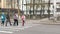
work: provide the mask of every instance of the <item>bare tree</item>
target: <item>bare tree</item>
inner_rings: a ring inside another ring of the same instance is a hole
[[[44,0],[42,4],[43,4],[42,7],[43,11],[42,9],[43,15],[44,16],[45,9],[44,11],[45,5],[45,0]]]
[[[40,6],[40,0],[36,0],[38,1],[36,4],[36,12],[40,11],[38,9]],[[37,14],[36,15],[37,17]]]
[[[41,6],[40,15],[40,19],[42,15],[42,0],[40,0],[41,2]]]
[[[34,10],[35,4],[35,0],[33,0],[33,17],[34,15]]]
[[[19,0],[17,0],[17,4],[18,10],[18,18],[20,15],[20,8],[19,10],[20,5],[19,4]]]
[[[50,8],[49,10],[50,6],[50,0],[48,2],[48,17],[50,20]]]

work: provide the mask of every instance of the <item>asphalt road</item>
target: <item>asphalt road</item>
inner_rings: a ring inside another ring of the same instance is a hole
[[[60,34],[60,25],[37,25],[39,26],[34,26],[34,27],[23,30],[20,31],[13,34]]]
[[[19,32],[19,31],[27,29],[38,25],[39,24],[29,24],[25,23],[25,27],[24,25],[23,27],[21,23],[19,23],[19,26],[10,26],[9,23],[7,27],[5,26],[0,26],[0,34],[14,34],[15,32]]]
[[[31,25],[27,25],[23,27],[21,27],[17,26],[19,27],[15,26],[16,27],[12,26],[10,28],[8,27],[0,27],[0,34],[60,34],[60,25],[52,25],[44,24],[46,25],[42,24],[29,24]]]

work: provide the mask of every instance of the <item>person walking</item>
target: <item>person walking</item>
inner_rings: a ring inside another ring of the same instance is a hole
[[[18,27],[18,14],[16,12],[14,15],[14,24],[12,25],[16,26],[17,25]]]
[[[22,15],[22,26],[24,26],[25,20],[26,19],[25,15]]]
[[[9,13],[7,13],[6,18],[6,27],[8,22],[9,23],[11,27],[12,25],[10,20],[10,16]]]
[[[4,13],[2,13],[1,18],[2,23],[0,24],[4,26],[5,19],[6,17]]]

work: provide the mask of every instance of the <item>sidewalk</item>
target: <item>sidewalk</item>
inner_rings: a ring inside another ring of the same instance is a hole
[[[60,24],[60,21],[56,21],[50,20],[47,18],[43,18],[45,19],[35,20],[26,20],[26,23],[30,23],[37,24]]]
[[[60,24],[60,21],[55,21],[57,22],[54,21],[53,23],[53,20],[49,20],[48,18],[43,18],[45,19],[35,20],[28,20],[27,18],[26,23],[27,24]],[[19,19],[19,23],[22,23],[21,19],[20,21]],[[13,24],[13,20],[11,20],[12,22]],[[1,22],[1,21],[0,20],[0,22]]]

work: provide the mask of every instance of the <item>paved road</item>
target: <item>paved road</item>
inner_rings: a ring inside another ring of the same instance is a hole
[[[9,23],[7,27],[5,26],[0,26],[0,34],[12,34],[16,32],[20,32],[18,31],[22,30],[32,27],[39,25],[37,24],[29,24],[25,23],[25,27],[24,25],[23,27],[21,23],[19,23],[19,26],[9,26]]]
[[[52,25],[44,24],[46,25],[42,24],[28,24],[27,26],[27,23],[24,27],[20,26],[16,27],[18,26],[5,27],[0,27],[0,34],[60,34],[60,25]]]
[[[56,24],[52,24],[51,26],[50,22],[52,22],[45,19],[41,20],[34,20],[26,21],[28,22],[24,25],[26,26],[22,26],[21,22],[20,24],[19,22],[19,26],[9,26],[9,23],[7,27],[5,26],[0,26],[0,34],[60,34],[60,26],[59,22],[56,26]],[[49,23],[50,24],[45,24],[45,23]],[[44,23],[44,24],[43,25],[43,23]],[[59,25],[58,26],[58,24],[59,24]]]
[[[41,25],[43,24],[35,26],[34,27],[23,30],[21,30],[18,32],[12,34],[60,34],[60,25]]]

